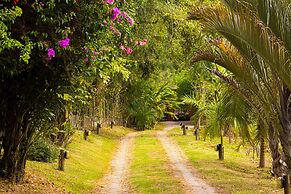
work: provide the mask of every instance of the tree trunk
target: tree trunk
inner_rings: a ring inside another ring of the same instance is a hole
[[[14,183],[22,182],[24,177],[25,172],[26,158],[27,153],[28,141],[29,137],[33,134],[28,134],[27,131],[27,123],[25,122],[21,125],[20,126],[18,122],[14,122],[13,127],[14,128],[6,129],[3,144],[4,154],[1,160],[0,165],[0,175],[5,178]]]
[[[252,149],[253,157],[252,155],[254,161],[255,159],[255,145],[253,143]]]
[[[219,160],[224,160],[224,153],[223,138],[223,134],[222,129],[220,129],[220,133],[221,141],[220,146],[218,150],[219,154]]]
[[[284,190],[284,194],[290,194],[290,177],[287,175],[286,175],[281,178],[283,179],[282,182],[283,186],[282,184]]]
[[[261,137],[260,140],[260,155],[259,168],[264,168],[265,166],[265,142],[264,137]]]
[[[89,132],[88,130],[84,130],[84,135],[83,133],[84,137],[84,140],[88,141],[86,140],[88,140]]]
[[[198,120],[196,132],[196,140],[199,140],[199,136],[200,128],[201,123],[200,118]]]
[[[26,150],[20,150],[19,145],[14,144],[10,144],[7,148],[6,145],[4,149],[4,154],[0,164],[1,174],[2,176],[6,178],[10,181],[14,183],[22,182],[24,177],[25,172],[26,158]],[[12,151],[8,153],[7,150],[8,150]]]
[[[288,167],[288,170],[286,174],[289,176],[290,175],[291,165],[291,104],[290,100],[291,92],[286,86],[284,86],[281,92],[280,97],[280,104],[281,110],[280,119],[280,123],[282,127],[282,131],[280,133],[280,140],[285,158],[284,160],[286,163]]]
[[[99,123],[97,123],[97,127],[96,130],[98,136],[100,133],[100,128],[101,128]]]
[[[227,132],[229,140],[228,138],[229,142],[229,144],[232,144],[233,142],[234,134],[232,133],[234,133],[232,129],[232,127],[229,123],[227,126]]]
[[[272,168],[273,172],[276,177],[280,177],[287,174],[288,173],[288,169],[286,169],[286,167],[282,165],[280,161],[282,157],[280,152],[279,151],[279,139],[278,135],[275,130],[272,123],[269,123],[269,128],[268,132],[269,138],[269,145],[271,152],[272,160]]]

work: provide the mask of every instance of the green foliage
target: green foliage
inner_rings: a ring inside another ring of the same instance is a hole
[[[21,16],[22,14],[22,9],[18,7],[14,7],[11,9],[5,8],[0,10],[0,35],[1,33],[0,40],[0,53],[4,51],[3,50],[7,49],[11,49],[20,48],[23,46],[20,42],[14,39],[10,38],[9,27],[15,20],[16,18]],[[24,52],[24,50],[20,51],[23,52]]]
[[[169,110],[172,111],[178,107],[177,96],[170,83],[162,78],[158,78],[161,74],[156,75],[152,74],[151,78],[146,78],[134,79],[128,86],[128,91],[125,93],[126,97],[126,101],[125,106],[129,107],[124,111],[124,113],[130,124],[134,125],[139,129],[148,129],[153,127],[156,122],[162,118],[165,112]]]
[[[33,143],[30,147],[27,156],[28,159],[33,161],[50,162],[55,162],[55,161],[58,157],[59,153],[59,149],[48,140],[44,138],[40,138],[33,142]]]
[[[36,1],[18,1],[2,0],[1,4],[0,17],[0,77],[1,81],[0,90],[0,128],[8,135],[12,133],[21,136],[21,142],[13,143],[7,141],[3,144],[14,146],[13,148],[4,147],[5,157],[4,161],[8,163],[0,166],[1,170],[9,173],[9,169],[16,168],[15,173],[23,167],[24,158],[16,158],[13,154],[24,155],[8,151],[13,149],[25,153],[28,146],[33,139],[56,127],[61,131],[65,132],[65,144],[72,134],[71,119],[69,115],[73,112],[81,112],[80,109],[87,109],[96,92],[96,86],[101,82],[108,82],[112,76],[120,76],[127,80],[129,76],[127,55],[118,47],[122,44],[128,47],[132,45],[134,41],[129,41],[133,29],[125,18],[120,23],[116,20],[111,24],[111,12],[114,7],[118,7],[122,11],[127,11],[127,2],[117,2],[111,6],[104,1],[97,2],[93,0],[84,1],[74,0],[59,1],[49,0],[44,2]],[[4,138],[8,141],[13,141],[13,138]],[[66,46],[62,46],[62,41],[66,41]],[[110,25],[114,27],[114,31],[110,29]],[[108,21],[108,26],[103,22]]]
[[[238,1],[240,0],[233,1],[225,0],[223,5],[215,7],[209,7],[201,9],[197,9],[190,14],[190,18],[195,19],[201,19],[201,21],[210,33],[218,33],[221,37],[211,40],[212,48],[198,52],[193,56],[193,62],[205,60],[215,63],[231,72],[230,74],[217,69],[212,69],[211,72],[227,83],[233,89],[240,94],[251,107],[257,119],[263,122],[265,132],[258,132],[262,138],[268,131],[269,139],[269,143],[274,161],[273,166],[275,170],[280,164],[275,162],[279,155],[278,143],[273,143],[280,140],[286,162],[289,167],[291,166],[290,144],[286,143],[290,137],[290,98],[291,94],[290,59],[290,2],[283,0],[278,1],[270,0],[262,1],[256,0],[252,1],[246,0]],[[275,172],[276,175],[280,176],[281,172]],[[254,139],[251,144],[255,144]],[[276,132],[272,131],[275,127]]]

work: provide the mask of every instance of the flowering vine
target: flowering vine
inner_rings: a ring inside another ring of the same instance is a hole
[[[67,48],[65,47],[69,46],[70,42],[70,40],[68,37],[64,39],[59,41],[58,44],[61,48]],[[53,57],[55,57],[55,50],[52,48],[48,48],[47,52],[48,60],[52,60]]]

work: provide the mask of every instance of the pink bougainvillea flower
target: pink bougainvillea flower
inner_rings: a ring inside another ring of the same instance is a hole
[[[128,17],[127,16],[127,13],[126,12],[122,12],[120,15],[124,18]]]
[[[48,58],[50,61],[54,56],[55,58],[55,52],[53,48],[49,48],[47,52]]]
[[[143,46],[147,44],[148,41],[149,40],[145,39],[139,42],[140,47],[141,46]]]
[[[87,58],[85,58],[84,61],[86,63],[90,60]]]
[[[133,51],[133,49],[129,47],[127,49],[122,43],[119,47],[124,53],[128,55],[132,53]]]
[[[119,47],[121,48],[119,49],[122,49],[124,51],[126,49],[122,43]]]
[[[121,34],[122,33],[118,30],[116,30],[115,29],[114,34],[120,36]]]
[[[143,42],[142,40],[140,45],[143,46],[147,44],[148,40],[146,39],[143,40]]]
[[[145,39],[141,41],[136,41],[136,45],[141,46],[143,46],[147,44],[148,40],[146,39]]]
[[[108,4],[113,4],[114,2],[114,0],[105,0],[105,3]]]
[[[129,15],[127,18],[130,26],[133,26],[134,22],[134,21]]]
[[[126,54],[128,55],[132,54],[133,50],[132,48],[126,48],[125,51]]]
[[[115,31],[114,27],[110,25],[109,29],[110,27],[110,30]]]
[[[119,13],[120,15],[120,10],[117,8],[113,8],[111,12],[111,18],[109,19],[114,20],[118,17]]]
[[[61,48],[65,48],[69,45],[70,41],[70,40],[71,39],[68,38],[64,39],[58,42],[58,44]]]
[[[104,21],[103,24],[106,25],[109,23],[106,21]]]

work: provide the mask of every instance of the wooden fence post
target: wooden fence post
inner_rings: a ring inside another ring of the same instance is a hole
[[[66,153],[64,149],[60,149],[60,153],[58,163],[58,170],[64,171],[65,156],[65,152]]]

